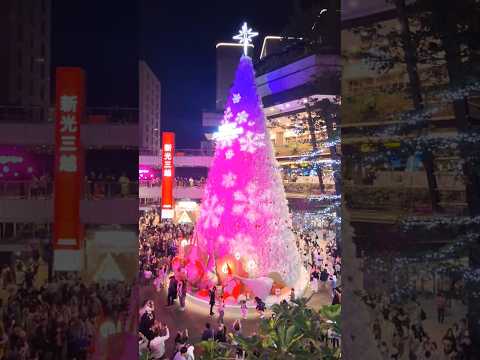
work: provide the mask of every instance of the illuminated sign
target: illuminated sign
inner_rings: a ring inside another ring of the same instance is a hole
[[[66,253],[72,258],[66,269],[66,260],[59,264],[55,264],[56,270],[79,270],[80,262],[80,255],[77,260],[73,260],[72,252],[79,254],[82,234],[80,219],[80,203],[83,175],[81,158],[80,123],[84,111],[85,91],[85,76],[83,70],[79,68],[63,68],[56,69],[56,102],[55,125],[55,166],[54,189],[54,237],[53,241],[54,249],[65,253],[64,259],[68,259]]]
[[[173,219],[174,215],[173,183],[174,173],[174,146],[175,134],[171,132],[164,132],[162,135],[162,190],[161,213],[161,219]]]

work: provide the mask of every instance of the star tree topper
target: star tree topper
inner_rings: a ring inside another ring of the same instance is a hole
[[[239,34],[233,37],[234,40],[238,40],[240,44],[242,44],[244,48],[244,55],[248,57],[248,48],[252,42],[252,38],[256,36],[258,36],[258,32],[253,32],[251,28],[248,28],[248,26],[246,22],[245,22],[239,32]]]

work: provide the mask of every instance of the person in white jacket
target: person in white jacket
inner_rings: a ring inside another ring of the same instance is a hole
[[[157,325],[155,328],[155,337],[151,340],[149,344],[150,352],[152,360],[160,360],[164,356],[165,352],[165,341],[169,339],[170,335],[169,330],[167,326]],[[166,332],[164,336],[160,336],[161,331],[163,328]]]

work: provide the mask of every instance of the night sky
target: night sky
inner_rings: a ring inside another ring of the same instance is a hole
[[[231,37],[237,33],[244,20],[260,33],[255,44],[256,50],[260,50],[262,40],[264,35],[278,34],[283,30],[293,9],[293,0],[196,1],[132,0],[115,1],[105,0],[62,1],[54,0],[52,15],[52,67],[66,65],[83,67],[87,73],[88,85],[87,106],[111,106],[138,107],[138,59],[142,58],[148,63],[162,83],[162,131],[176,131],[178,147],[197,148],[202,137],[201,116],[202,109],[213,109],[215,104],[215,44],[222,41],[231,41]]]

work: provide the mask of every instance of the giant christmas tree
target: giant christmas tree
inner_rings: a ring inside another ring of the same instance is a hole
[[[267,130],[262,105],[257,92],[252,61],[248,56],[242,56],[236,73],[236,77],[229,96],[221,125],[214,137],[217,145],[213,162],[209,173],[199,219],[197,223],[195,238],[200,249],[206,251],[208,258],[208,271],[215,273],[220,278],[225,273],[251,278],[256,278],[276,274],[287,286],[293,286],[299,278],[302,267],[294,235],[290,228],[291,222],[286,198],[281,178]]]

